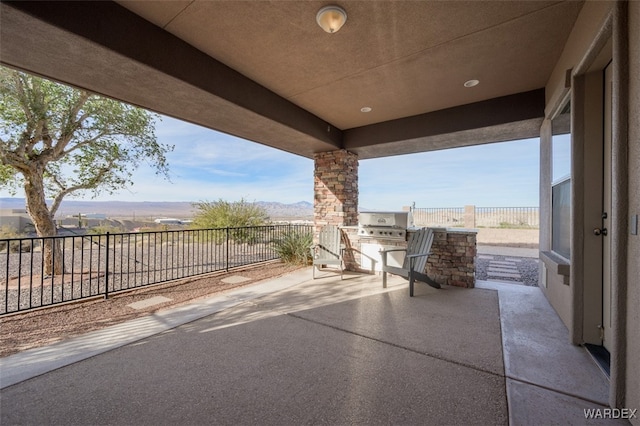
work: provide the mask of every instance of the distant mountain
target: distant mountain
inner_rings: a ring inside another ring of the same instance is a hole
[[[183,219],[192,217],[196,210],[190,202],[150,202],[98,201],[64,200],[56,217],[76,216],[80,213],[85,214],[103,214],[111,218],[142,219],[154,219],[160,217],[174,217]],[[313,204],[305,201],[289,204],[274,202],[259,201],[255,203],[264,208],[272,219],[308,219],[313,217]],[[0,198],[0,209],[25,209],[25,203],[24,198]]]

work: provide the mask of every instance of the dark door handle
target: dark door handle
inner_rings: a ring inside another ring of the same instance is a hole
[[[599,236],[601,235],[606,236],[608,232],[606,228],[601,228],[603,229],[597,228],[596,227],[593,231],[594,235]]]

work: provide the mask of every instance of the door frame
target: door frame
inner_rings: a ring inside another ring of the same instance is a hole
[[[604,124],[604,69],[612,60],[612,38],[610,34],[602,43],[590,66],[580,73],[574,73],[572,81],[572,102],[574,106],[572,120],[572,204],[571,269],[570,285],[572,289],[574,319],[571,338],[574,344],[590,343],[596,345],[602,345],[601,331],[603,306],[602,287],[603,254],[602,237],[594,235],[594,229],[602,227],[603,200],[604,188],[603,176]]]
[[[603,72],[603,99],[604,103],[603,114],[603,198],[602,202],[603,212],[602,228],[608,230],[602,234],[602,325],[601,333],[603,345],[608,351],[612,351],[612,338],[615,332],[612,314],[615,309],[613,305],[611,271],[612,266],[611,255],[611,238],[608,234],[613,218],[612,207],[612,171],[613,163],[612,158],[613,98],[613,60],[605,68]]]
[[[627,259],[629,195],[629,174],[627,158],[628,147],[629,71],[629,53],[628,2],[619,1],[614,3],[610,13],[582,60],[574,69],[572,82],[577,86],[584,82],[585,75],[594,70],[603,50],[608,43],[612,44],[610,56],[613,60],[612,127],[612,202],[610,228],[608,233],[611,243],[611,272],[612,340],[609,403],[610,407],[619,407],[623,406],[626,386],[627,344],[626,322],[627,318]],[[572,302],[572,319],[569,325],[571,342],[575,344],[584,344],[584,302],[595,297],[583,286],[585,260],[579,226],[584,227],[584,217],[578,212],[573,212],[572,258],[570,283]],[[585,116],[577,113],[573,118],[581,126],[585,126]],[[573,103],[584,107],[584,95]],[[572,172],[584,173],[584,169],[574,165]],[[573,249],[580,251],[580,256],[573,257]],[[583,134],[579,141],[585,140]],[[605,62],[599,69],[604,69]],[[577,202],[582,203],[581,197]]]

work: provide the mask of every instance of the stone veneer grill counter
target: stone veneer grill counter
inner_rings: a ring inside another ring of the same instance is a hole
[[[364,269],[373,269],[376,271],[382,271],[382,257],[379,251],[396,249],[398,241],[406,247],[407,235],[407,229],[410,222],[410,212],[406,211],[388,212],[377,211],[373,212],[359,212],[358,233],[360,240],[360,267]],[[387,257],[389,266],[402,267],[405,253],[403,252],[390,252]]]
[[[475,258],[477,253],[476,242],[477,229],[452,228],[434,228],[434,240],[428,260],[425,273],[441,285],[448,285],[469,288],[475,287]],[[345,264],[347,270],[362,272],[370,272],[370,267],[361,265],[361,256],[356,255],[362,251],[362,244],[376,243],[387,246],[391,245],[401,248],[406,248],[407,242],[403,240],[390,241],[367,238],[362,239],[358,234],[358,226],[342,227],[343,237],[349,249],[345,253]],[[408,231],[409,237],[412,232],[410,228]]]
[[[427,275],[442,285],[447,285],[470,288],[475,287],[475,260],[477,252],[476,242],[477,230],[473,229],[453,228],[434,228],[434,241],[431,250],[431,254],[428,259],[426,269]]]
[[[372,244],[387,248],[404,248],[407,244],[407,237],[395,239],[371,237],[361,238],[358,233],[358,155],[344,150],[337,150],[329,152],[322,152],[314,155],[315,170],[314,175],[314,208],[315,238],[324,225],[336,225],[341,228],[345,245],[345,267],[349,270],[365,272],[370,271],[370,265],[362,265],[364,244],[366,250],[371,250]],[[440,284],[467,287],[475,287],[476,230],[456,228],[436,228],[433,246],[427,264],[426,273]]]

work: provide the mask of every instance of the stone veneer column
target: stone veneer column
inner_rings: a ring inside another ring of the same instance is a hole
[[[317,231],[324,225],[350,226],[357,225],[358,219],[358,155],[342,150],[314,154],[315,165],[314,178],[314,223]]]

